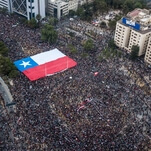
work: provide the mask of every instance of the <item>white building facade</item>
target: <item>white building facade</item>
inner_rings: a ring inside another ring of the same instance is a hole
[[[57,19],[61,19],[61,17],[66,16],[69,12],[68,6],[68,2],[66,2],[59,0],[56,1],[52,0],[48,0],[48,10],[49,14],[53,16],[54,17],[59,18]]]
[[[70,0],[68,3],[68,8],[69,12],[70,10],[77,11],[78,5],[78,0]]]
[[[29,20],[32,18],[35,18],[37,14],[40,14],[42,18],[44,18],[46,13],[46,12],[51,15],[59,19],[64,16],[68,15],[69,11],[71,10],[76,11],[79,5],[82,5],[88,2],[89,3],[94,1],[92,0],[0,0],[0,7],[8,9],[8,11],[13,13],[14,12],[19,14],[25,17]]]
[[[19,14],[23,16],[28,18],[28,20],[32,18],[35,18],[37,14],[40,14],[43,19],[45,16],[45,0],[0,0],[0,6],[1,8],[5,8],[8,9],[9,12],[14,12]]]
[[[148,42],[147,49],[145,55],[145,62],[151,65],[151,37],[150,37]]]
[[[26,1],[27,5],[27,14],[28,20],[32,18],[35,18],[36,16],[36,15],[40,14],[40,15],[43,19],[45,16],[45,0],[28,0]]]
[[[8,9],[8,0],[0,0],[0,6],[1,8],[5,8]]]
[[[12,0],[0,0],[0,8],[2,8],[7,9],[10,13],[12,10],[11,11],[12,5]]]
[[[149,49],[149,42],[151,42],[149,39],[150,39],[151,35],[151,14],[149,14],[149,11],[145,9],[135,9],[135,10],[127,14],[127,16],[122,18],[121,20],[117,22],[116,27],[114,39],[115,44],[119,47],[122,48],[126,49],[130,53],[133,45],[137,45],[139,47],[139,51],[138,56],[149,54],[145,57],[145,59],[147,63],[147,59],[151,57],[149,51],[151,51],[151,49]]]

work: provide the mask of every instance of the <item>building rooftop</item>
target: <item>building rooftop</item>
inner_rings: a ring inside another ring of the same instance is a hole
[[[128,13],[125,17],[130,23],[136,23],[140,25],[140,30],[143,31],[150,29],[151,29],[151,14],[149,10],[145,9],[136,8],[136,9]]]
[[[68,4],[68,3],[62,0],[50,0],[50,4],[51,3],[59,5],[58,4],[64,5]]]
[[[151,28],[147,28],[149,27],[146,28],[143,28],[143,30],[141,26],[140,30],[136,30],[136,29],[132,27],[133,29],[134,30],[141,33],[141,34],[145,34],[151,31]],[[119,20],[118,23],[123,24],[123,23],[122,20]],[[124,23],[124,25],[128,27],[130,25],[125,25]]]

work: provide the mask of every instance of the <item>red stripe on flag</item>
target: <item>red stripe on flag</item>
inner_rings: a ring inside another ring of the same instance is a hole
[[[48,75],[52,75],[56,73],[67,69],[73,67],[77,65],[77,63],[73,60],[70,58],[66,56],[64,57],[63,57],[53,61],[45,63],[46,64],[39,65],[33,68],[31,68],[27,70],[23,71],[23,72],[31,81],[36,80],[40,78],[44,77]]]

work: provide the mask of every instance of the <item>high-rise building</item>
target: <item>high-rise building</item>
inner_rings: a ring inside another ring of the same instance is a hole
[[[78,0],[69,0],[68,3],[68,10],[70,11],[71,10],[76,11],[78,7]]]
[[[145,55],[145,62],[149,64],[151,64],[151,38],[150,36],[148,43],[147,49]]]
[[[28,20],[32,18],[35,18],[37,14],[40,14],[43,19],[45,17],[45,13],[49,14],[59,19],[64,16],[65,16],[70,12],[68,11],[72,10],[76,11],[78,7],[79,3],[79,0],[0,0],[0,7],[8,9],[9,12],[14,12],[19,14],[23,16],[28,18]],[[81,4],[83,4],[88,1],[87,0],[83,0]]]
[[[48,0],[48,13],[54,17],[55,17],[59,19],[64,16],[66,16],[69,12],[68,6],[68,2],[65,2],[61,0]]]
[[[0,8],[2,8],[7,9],[10,13],[12,10],[11,11],[12,5],[12,0],[0,0]]]
[[[49,14],[59,19],[64,16],[65,16],[70,12],[68,11],[72,10],[76,11],[78,7],[78,0],[48,0],[48,5],[47,10]]]
[[[149,46],[149,43],[151,43],[151,41],[149,40],[151,36],[151,15],[149,11],[150,10],[142,9],[138,9],[138,8],[133,11],[128,13],[127,15],[117,22],[116,27],[114,39],[115,43],[118,47],[126,49],[130,53],[133,45],[137,45],[139,47],[139,51],[138,56],[140,56],[144,54],[147,55],[145,58],[146,63],[151,56],[150,50],[151,52],[151,50]]]
[[[8,9],[8,0],[0,0],[0,6],[1,8],[5,8]]]
[[[43,19],[45,16],[45,0],[12,0],[12,8],[13,12],[15,12],[24,16],[28,18],[28,19],[35,18],[37,14],[40,14]]]
[[[19,14],[28,18],[28,19],[35,18],[37,14],[40,14],[43,19],[45,16],[45,0],[0,0],[0,7],[8,9],[9,12],[14,12]]]
[[[126,17],[124,17],[119,21],[117,22],[116,27],[114,39],[116,45],[129,51],[130,52],[133,45],[137,45],[139,48],[139,53],[138,55],[140,56],[144,54],[145,54],[146,51],[149,38],[151,35],[151,15],[150,15],[148,10],[144,9],[136,9],[133,11],[128,13]]]

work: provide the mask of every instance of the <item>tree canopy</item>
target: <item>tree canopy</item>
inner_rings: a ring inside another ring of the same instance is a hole
[[[107,27],[106,22],[102,21],[100,24],[101,29],[102,28],[106,28]]]
[[[7,57],[5,56],[8,56],[8,49],[2,41],[0,41],[0,74],[4,76],[6,75],[11,78],[16,77],[18,73],[15,66],[14,65],[11,60]]]
[[[32,19],[28,21],[28,26],[31,28],[37,28],[38,26],[38,24],[35,18],[32,18]]]
[[[42,18],[40,14],[38,14],[37,13],[36,18],[38,21],[38,23],[41,19]]]
[[[58,19],[53,17],[50,17],[48,21],[49,24],[53,26],[54,26],[58,23]]]
[[[110,41],[109,39],[108,46],[109,47],[113,49],[117,48],[117,47],[114,42],[114,39],[111,39]]]
[[[108,10],[107,4],[105,0],[94,0],[93,6],[93,10],[96,12],[100,12],[103,13]]]
[[[48,43],[52,44],[56,42],[58,37],[58,33],[57,32],[52,25],[46,24],[45,24],[41,31],[41,38],[43,41],[47,41]]]
[[[87,3],[81,7],[79,8],[78,9],[76,13],[82,20],[85,20],[90,21],[92,18],[94,13],[95,14],[102,13],[102,14],[107,11],[109,10],[109,8],[119,9],[123,10],[123,11],[125,14],[129,12],[130,11],[131,11],[136,8],[145,8],[146,6],[146,0],[124,0],[126,1],[120,0],[94,0],[91,4]]]
[[[135,8],[142,8],[146,7],[146,0],[124,0],[126,1],[120,0],[105,0],[105,1],[107,4],[107,6],[113,8],[118,9],[122,9],[123,7],[124,11],[126,10],[130,11]]]
[[[4,56],[7,56],[8,54],[8,49],[2,41],[0,41],[0,54]]]
[[[90,39],[88,39],[84,44],[83,46],[85,51],[91,51],[94,47],[93,41]]]
[[[79,7],[77,10],[76,14],[83,20],[90,21],[92,20],[93,12],[92,8],[90,4],[87,4],[83,5],[83,7]]]
[[[37,24],[38,28],[40,26],[40,22],[42,18],[40,14],[37,14],[36,17],[37,22],[38,20]]]
[[[139,47],[137,45],[133,45],[131,51],[130,58],[131,60],[135,60],[138,56],[139,51]]]
[[[76,13],[74,10],[73,10],[69,10],[69,16],[72,17],[77,14]]]

